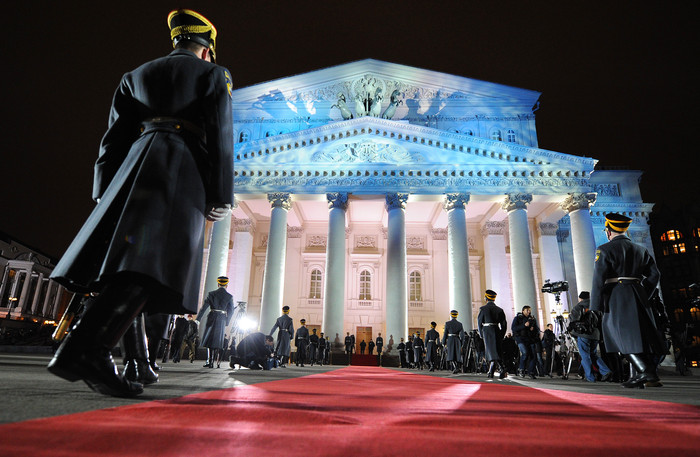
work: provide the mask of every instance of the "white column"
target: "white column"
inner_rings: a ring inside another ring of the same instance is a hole
[[[494,291],[498,294],[496,302],[504,311],[507,321],[509,328],[515,315],[508,274],[505,237],[506,221],[487,221],[482,227],[481,232],[483,237],[484,247],[484,255],[485,287]]]
[[[452,193],[446,194],[443,207],[448,217],[448,281],[450,308],[459,311],[460,320],[468,332],[473,329],[472,310],[472,298],[469,271],[468,239],[466,222],[465,207],[469,200],[469,195],[462,193]]]
[[[409,194],[396,193],[386,194],[386,201],[385,205],[388,215],[387,254],[386,317],[386,342],[392,335],[396,344],[402,337],[406,337],[408,330],[407,324],[408,320],[407,281],[406,241],[405,222],[405,204]]]
[[[271,211],[270,228],[265,263],[261,303],[259,330],[265,333],[269,332],[282,311],[283,301],[285,261],[287,234],[287,221],[288,211],[291,207],[290,193],[271,193],[266,196],[272,207]]]
[[[204,290],[202,290],[202,297],[205,298],[209,292],[217,288],[217,277],[227,275],[229,248],[232,216],[230,212],[223,220],[213,223],[212,232],[210,237],[209,252],[205,279]]]
[[[531,307],[533,316],[537,316],[537,306],[534,270],[532,263],[532,253],[526,208],[532,200],[532,194],[508,194],[502,206],[508,215],[511,261],[511,271],[513,279],[513,297],[515,310],[519,312],[526,304]]]
[[[345,289],[345,263],[346,239],[345,228],[348,193],[326,193],[329,209],[329,222],[326,252],[326,269],[324,281],[324,302],[322,330],[328,335],[343,334],[344,325]]]
[[[538,226],[539,237],[540,255],[543,279],[548,279],[552,281],[564,281],[565,279],[557,237],[558,225],[553,223],[540,223]],[[555,295],[547,293],[545,296],[545,307],[544,314],[546,322],[549,322],[552,310],[556,310],[555,303]],[[566,305],[566,300],[562,300],[562,304]]]
[[[234,219],[233,230],[233,246],[229,266],[229,272],[228,276],[230,280],[229,292],[233,294],[235,301],[241,301],[248,302],[249,291],[253,250],[253,225],[251,219]]]
[[[579,193],[581,194],[570,194],[561,205],[562,209],[568,212],[570,217],[572,242],[577,288],[578,291],[590,291],[592,284],[593,270],[595,259],[596,243],[589,208],[595,201],[595,194]]]

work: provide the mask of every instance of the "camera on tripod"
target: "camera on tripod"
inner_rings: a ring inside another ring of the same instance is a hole
[[[564,281],[560,281],[552,282],[548,279],[547,279],[541,290],[543,293],[547,293],[560,294],[561,292],[565,292],[569,290],[568,282]]]

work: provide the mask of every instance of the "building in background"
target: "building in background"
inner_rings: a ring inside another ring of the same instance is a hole
[[[539,148],[535,117],[541,93],[392,63],[368,59],[239,89],[233,93],[235,147],[234,170],[236,204],[230,221],[214,224],[205,254],[209,260],[203,283],[225,272],[231,279],[229,291],[248,304],[248,315],[257,319],[260,330],[267,332],[287,304],[295,320],[302,318],[334,339],[349,332],[367,340],[381,333],[389,343],[415,330],[426,331],[431,321],[447,322],[450,309],[457,309],[466,328],[473,328],[485,289],[495,289],[509,320],[526,304],[532,307],[542,327],[571,305],[580,290],[590,290],[596,246],[606,241],[603,231],[604,213],[615,212],[632,217],[631,238],[652,250],[647,219],[652,205],[642,201],[638,184],[642,172],[631,170],[594,170],[597,160]],[[568,281],[570,288],[558,306],[553,295],[540,292],[544,281]]]

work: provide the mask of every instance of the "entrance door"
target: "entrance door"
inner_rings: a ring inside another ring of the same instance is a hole
[[[372,338],[372,327],[357,327],[356,332],[356,346],[355,350],[359,355],[360,351],[360,343],[364,340],[367,345]],[[367,353],[367,350],[364,352]]]

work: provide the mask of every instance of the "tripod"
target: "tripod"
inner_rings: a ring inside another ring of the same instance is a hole
[[[562,362],[562,379],[567,380],[570,374],[571,366],[576,355],[579,352],[577,343],[575,338],[571,336],[567,328],[568,313],[565,311],[566,317],[560,314],[555,317],[555,332],[558,336],[560,348],[559,349],[559,356]],[[561,310],[560,292],[556,292],[555,296],[556,309]],[[553,366],[548,368],[550,371],[553,370]],[[552,364],[554,364],[554,357],[552,357]]]
[[[467,372],[472,371],[472,365],[473,367],[473,373],[481,373],[481,366],[479,358],[479,354],[476,345],[476,338],[478,337],[476,331],[471,331],[468,337],[467,347],[464,354],[463,367],[463,372]]]

